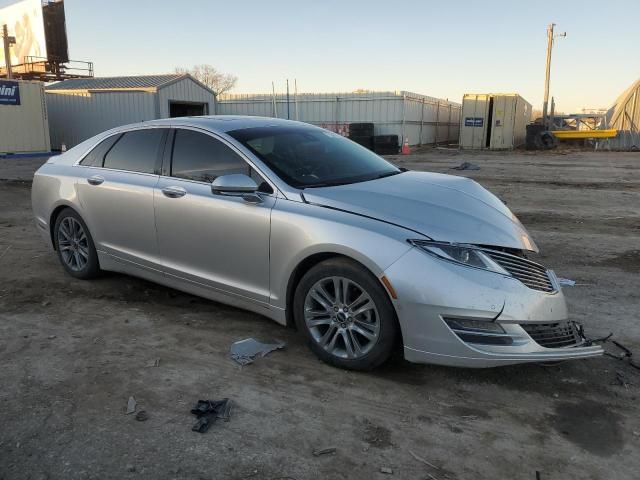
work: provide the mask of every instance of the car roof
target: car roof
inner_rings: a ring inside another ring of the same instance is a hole
[[[289,120],[268,117],[248,116],[214,115],[210,116],[179,117],[142,122],[142,125],[153,125],[188,126],[198,127],[217,132],[223,133],[235,130],[260,127],[292,127],[296,126],[301,127],[312,127],[312,125],[306,123]]]

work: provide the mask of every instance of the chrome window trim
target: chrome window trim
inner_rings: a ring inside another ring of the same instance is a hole
[[[262,192],[258,192],[261,194],[278,197],[277,192],[282,193],[279,187],[250,159],[235,145],[229,140],[219,135],[215,132],[197,127],[185,125],[178,125],[170,127],[177,131],[181,129],[186,130],[190,130],[207,135],[220,142],[231,149],[235,153],[244,161],[273,189],[274,193],[270,194]],[[166,178],[175,179],[181,181],[186,181],[199,184],[210,185],[212,183],[194,180],[178,177],[161,175],[162,178]],[[173,152],[171,152],[171,163],[173,160]]]

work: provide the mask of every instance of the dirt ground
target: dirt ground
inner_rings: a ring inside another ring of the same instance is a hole
[[[30,177],[38,161],[0,160],[0,182],[0,479],[319,479],[535,479],[538,470],[542,479],[637,479],[640,475],[640,372],[623,361],[608,357],[550,365],[532,365],[483,370],[472,370],[408,364],[400,358],[368,374],[341,371],[318,362],[295,333],[259,316],[114,273],[89,283],[69,278],[36,233],[30,209]],[[613,332],[616,339],[636,353],[640,364],[640,154],[579,152],[470,154],[456,151],[426,149],[414,155],[392,158],[403,167],[471,176],[502,198],[532,232],[542,251],[540,260],[578,285],[565,289],[573,319],[582,321],[593,338]],[[191,406],[199,399],[217,399],[230,397],[234,405],[230,421],[216,423],[206,434],[192,432]],[[247,337],[284,340],[288,347],[241,368],[228,358],[231,343]],[[125,412],[129,396],[134,396],[149,420],[141,422]],[[466,161],[480,165],[480,171],[456,171],[449,168]],[[314,449],[336,447],[335,454],[313,456]],[[606,349],[619,353],[610,343]]]

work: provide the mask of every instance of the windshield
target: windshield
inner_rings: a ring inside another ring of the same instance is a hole
[[[401,173],[399,169],[367,149],[333,132],[316,128],[303,127],[263,127],[243,129],[227,132],[232,137],[248,148],[288,184],[296,188],[304,188],[339,185],[370,180]]]

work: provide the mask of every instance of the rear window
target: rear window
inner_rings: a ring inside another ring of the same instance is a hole
[[[155,128],[151,129],[138,130],[125,133],[110,150],[107,154],[104,160],[104,167],[114,169],[145,173],[155,173],[157,168],[160,150],[165,130]]]
[[[119,134],[109,137],[98,144],[93,150],[88,153],[80,163],[81,165],[86,166],[102,167],[105,155],[114,144],[122,136]]]

